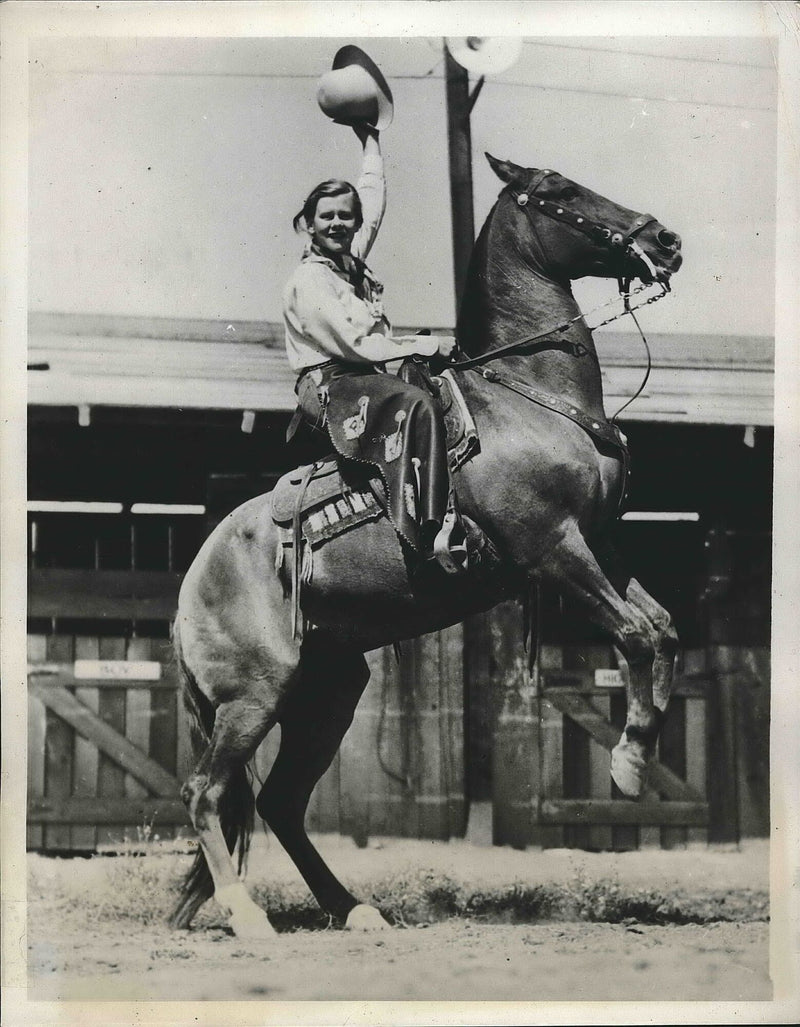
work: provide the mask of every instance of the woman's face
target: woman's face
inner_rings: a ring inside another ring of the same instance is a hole
[[[321,197],[318,201],[311,228],[312,239],[320,249],[334,255],[349,253],[354,236],[357,230],[353,193],[330,197]]]

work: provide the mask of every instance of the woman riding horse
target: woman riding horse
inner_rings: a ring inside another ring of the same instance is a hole
[[[457,570],[466,557],[465,546],[450,546],[451,533],[442,529],[449,501],[452,505],[443,417],[430,394],[385,371],[385,363],[413,355],[448,357],[455,345],[453,336],[394,336],[382,304],[383,287],[364,263],[380,228],[385,207],[385,182],[378,130],[364,121],[352,125],[363,147],[363,166],[357,187],[336,178],[320,183],[311,191],[293,222],[295,230],[309,233],[302,259],[285,286],[283,304],[287,357],[298,377],[295,389],[301,414],[315,427],[325,424],[337,452],[346,458],[377,466],[387,487],[388,514],[399,535],[417,552],[434,555],[447,571]]]
[[[592,334],[571,292],[570,281],[588,275],[666,284],[682,262],[680,237],[652,217],[621,206],[550,170],[487,158],[504,186],[476,241],[460,316],[459,342],[467,357],[452,370],[480,436],[480,450],[454,472],[464,515],[482,528],[501,558],[496,569],[485,575],[477,562],[458,577],[438,574],[435,588],[420,587],[386,517],[371,518],[319,546],[301,608],[314,628],[298,638],[288,597],[282,529],[273,519],[273,495],[254,497],[223,520],[207,539],[182,581],[173,637],[198,763],[181,791],[201,844],[171,921],[184,928],[211,894],[228,912],[236,935],[266,939],[273,931],[265,912],[249,895],[230,854],[243,866],[256,810],[285,848],[323,910],[350,928],[383,929],[388,925],[376,907],[358,901],[334,875],[308,837],[304,821],[311,793],[336,756],[370,676],[365,652],[440,629],[497,604],[512,578],[517,594],[539,580],[582,604],[592,621],[607,631],[619,650],[627,700],[626,726],[611,752],[611,776],[623,794],[634,799],[646,793],[648,770],[669,699],[678,640],[670,614],[621,565],[605,537],[617,515],[626,477],[627,451],[620,432],[605,418],[601,370]],[[387,459],[398,444],[371,420],[378,397],[394,399],[398,433],[431,414],[408,417],[405,386],[373,365],[406,352],[433,353],[432,339],[393,340],[379,304],[379,291],[363,262],[376,228],[366,230],[363,242],[354,188],[311,195],[301,220],[312,237],[306,258],[287,289],[286,316],[291,358],[301,375],[301,400],[327,398],[327,427],[340,453],[369,443]],[[255,801],[246,763],[274,725],[280,724],[280,747]],[[367,172],[376,173],[377,133],[362,129]],[[442,511],[428,500],[421,519],[436,522]],[[416,442],[409,455],[422,459]]]

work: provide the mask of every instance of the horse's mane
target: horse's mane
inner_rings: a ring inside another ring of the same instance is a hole
[[[481,229],[470,256],[465,287],[458,314],[456,333],[460,350],[469,356],[478,355],[486,344],[484,329],[486,315],[483,284],[479,280],[479,276],[486,263],[491,228],[500,202],[499,197],[489,213]]]

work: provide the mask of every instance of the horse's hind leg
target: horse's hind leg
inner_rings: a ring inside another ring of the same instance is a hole
[[[210,741],[195,770],[182,789],[182,797],[188,808],[213,882],[213,897],[229,912],[231,925],[236,935],[256,939],[271,936],[274,932],[263,910],[254,903],[236,872],[220,819],[220,804],[230,804],[233,799],[232,792],[246,790],[250,794],[237,797],[239,801],[249,803],[250,822],[252,819],[252,793],[246,778],[235,783],[236,777],[242,778],[245,766],[274,720],[273,711],[250,699],[239,699],[219,705],[217,709]],[[192,907],[183,918],[184,922],[196,911]],[[179,922],[175,914],[172,923]]]
[[[309,800],[315,785],[330,765],[352,720],[355,709],[369,678],[369,671],[361,652],[321,634],[314,633],[306,637],[301,656],[302,678],[280,711],[281,743],[269,775],[256,801],[257,811],[268,824],[290,856],[323,910],[349,927],[364,929],[386,928],[387,924],[376,909],[358,902],[336,878],[306,835],[304,820]]]
[[[553,583],[558,589],[582,602],[592,620],[612,635],[628,666],[626,726],[620,741],[612,751],[612,777],[622,792],[631,797],[638,797],[643,790],[647,764],[652,756],[659,727],[659,718],[653,703],[653,670],[658,638],[650,619],[637,605],[623,597],[610,582],[582,535],[574,527],[546,556],[540,568],[542,575]]]

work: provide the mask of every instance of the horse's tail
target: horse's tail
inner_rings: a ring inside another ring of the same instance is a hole
[[[242,871],[245,865],[254,823],[254,798],[247,765],[241,765],[230,777],[219,800],[219,812],[221,828],[230,852],[238,851],[238,871]],[[173,626],[173,647],[182,685],[183,706],[189,719],[190,737],[194,756],[196,761],[208,747],[215,721],[215,708],[201,690],[183,658],[177,620]],[[170,925],[177,927],[188,927],[195,913],[214,893],[213,881],[202,847],[198,847],[194,860],[183,882],[178,903],[170,917]]]

